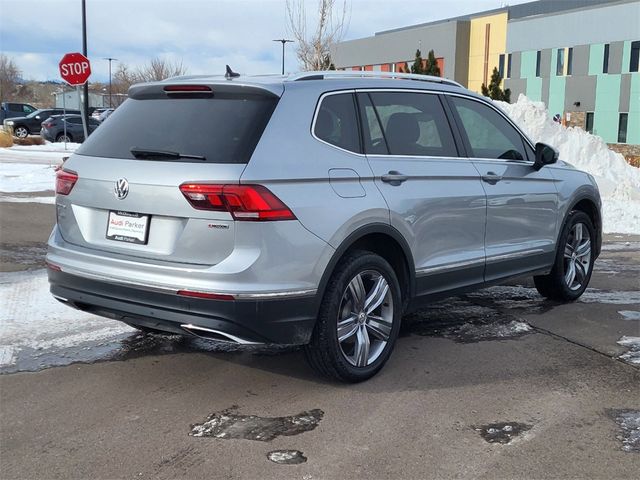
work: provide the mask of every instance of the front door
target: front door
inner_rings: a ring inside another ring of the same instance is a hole
[[[543,168],[537,172],[533,167],[533,152],[516,128],[497,110],[481,101],[455,96],[448,96],[451,106],[470,157],[480,176],[487,195],[486,264],[485,280],[489,281],[538,269],[543,269],[553,264],[557,231],[558,205],[557,190],[550,170]]]
[[[364,149],[374,174],[376,184],[389,206],[391,223],[408,241],[412,251],[417,278],[417,295],[433,294],[442,291],[477,284],[483,282],[484,260],[484,240],[486,213],[486,200],[479,174],[469,159],[459,156],[439,95],[434,93],[403,91],[362,91],[357,95],[363,126]]]

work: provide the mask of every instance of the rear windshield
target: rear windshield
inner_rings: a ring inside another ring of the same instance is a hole
[[[110,115],[109,119],[100,126],[76,152],[82,155],[116,158],[135,159],[130,149],[173,152],[187,156],[204,157],[204,161],[212,163],[247,163],[275,108],[278,98],[252,94],[217,93],[214,98],[166,98],[128,99]],[[202,159],[179,158],[180,162],[202,162]]]

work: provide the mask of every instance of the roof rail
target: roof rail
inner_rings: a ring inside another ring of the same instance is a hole
[[[419,74],[411,74],[395,72],[367,71],[332,71],[313,71],[300,73],[292,75],[287,78],[288,81],[315,80],[327,79],[354,78],[391,78],[431,82],[460,87],[464,88],[462,85],[455,81],[439,77]]]

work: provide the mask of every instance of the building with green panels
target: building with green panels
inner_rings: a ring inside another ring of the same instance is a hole
[[[640,0],[615,0],[607,2],[593,2],[582,7],[550,14],[510,20],[508,24],[505,78],[505,87],[511,89],[513,100],[522,92],[533,100],[543,101],[548,107],[551,116],[558,114],[570,125],[578,125],[600,136],[609,143],[640,144],[640,78],[639,67],[640,45]]]

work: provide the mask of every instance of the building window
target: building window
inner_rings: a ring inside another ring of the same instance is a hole
[[[609,54],[610,44],[605,44],[604,46],[603,67],[603,73],[608,73],[609,65]]]
[[[505,54],[500,54],[499,57],[499,63],[498,68],[499,74],[501,78],[504,78],[505,60]]]
[[[564,56],[565,50],[563,49],[558,49],[557,52],[556,76],[562,76],[564,73]]]
[[[619,117],[618,136],[618,143],[627,143],[627,131],[628,117],[628,113],[620,113]]]
[[[586,115],[586,121],[585,130],[590,133],[593,133],[594,117],[594,112],[587,112]]]
[[[507,57],[507,71],[506,78],[511,78],[512,68],[512,55],[510,52]]]
[[[632,72],[639,72],[640,48],[640,41],[632,41],[631,46],[630,62],[629,71]]]
[[[536,62],[536,77],[540,77],[541,75],[541,50],[537,51]]]
[[[569,49],[568,47],[567,62],[567,75],[572,75],[572,67],[573,53],[573,49],[571,46]]]

